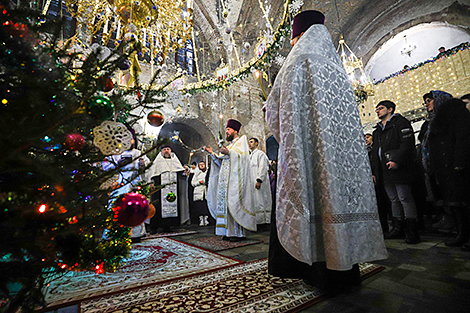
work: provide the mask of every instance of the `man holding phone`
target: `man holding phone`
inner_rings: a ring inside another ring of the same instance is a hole
[[[393,239],[406,238],[406,243],[411,244],[415,244],[421,242],[417,229],[417,209],[412,195],[411,184],[414,179],[414,159],[415,139],[413,130],[411,124],[406,118],[395,112],[396,105],[391,101],[385,100],[378,103],[376,107],[376,112],[379,119],[380,119],[373,134],[372,161],[372,169],[374,181],[378,179],[383,183],[388,196],[391,202],[394,221],[393,229],[385,235],[385,239]]]

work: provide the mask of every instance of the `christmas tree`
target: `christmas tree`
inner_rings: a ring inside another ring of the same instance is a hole
[[[15,312],[20,306],[24,312],[44,305],[44,293],[50,280],[70,271],[94,271],[100,273],[116,270],[130,250],[129,228],[117,223],[117,212],[110,210],[109,195],[115,186],[109,182],[122,165],[111,171],[104,172],[100,165],[106,155],[101,152],[107,149],[95,145],[99,125],[108,120],[115,124],[130,120],[129,111],[135,108],[126,101],[131,93],[138,92],[137,105],[146,105],[159,91],[148,92],[141,97],[138,80],[130,90],[115,90],[110,78],[117,69],[126,67],[137,46],[125,43],[105,58],[99,49],[86,55],[82,52],[71,53],[72,39],[61,45],[57,21],[48,21],[37,12],[27,9],[13,9],[4,4],[0,8],[0,109],[2,138],[0,142],[0,235],[2,239],[0,254],[0,311]],[[124,149],[121,142],[112,142],[111,149]],[[109,229],[108,240],[101,240],[103,229]],[[117,128],[124,134],[127,129]]]

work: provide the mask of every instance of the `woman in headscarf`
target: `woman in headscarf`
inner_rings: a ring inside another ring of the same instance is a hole
[[[428,151],[427,170],[434,178],[439,191],[439,195],[443,201],[444,206],[449,208],[454,220],[458,236],[445,242],[446,246],[461,246],[469,240],[469,231],[468,208],[464,206],[468,203],[468,192],[470,188],[470,112],[466,109],[465,104],[461,99],[450,99],[440,104],[438,108],[434,108],[435,114],[429,126],[428,135],[426,139]],[[470,248],[470,245],[465,245],[463,249]]]
[[[452,231],[455,227],[455,225],[449,208],[442,208],[443,205],[440,199],[439,192],[435,182],[436,182],[434,175],[429,170],[429,145],[428,138],[430,130],[429,126],[434,117],[438,107],[445,101],[452,98],[452,94],[437,90],[435,91],[431,91],[423,96],[424,104],[428,112],[428,116],[422,126],[418,138],[421,143],[420,149],[421,155],[422,167],[424,171],[427,196],[427,201],[432,203],[432,205],[437,209],[435,210],[438,215],[442,214],[442,218],[436,223],[432,225],[432,228],[438,229],[439,231],[446,232]]]

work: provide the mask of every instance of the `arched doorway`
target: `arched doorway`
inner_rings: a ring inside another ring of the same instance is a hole
[[[190,149],[194,149],[194,154],[191,159],[191,162],[198,162],[201,160],[205,160],[207,153],[203,152],[200,148],[206,145],[214,147],[217,143],[215,137],[209,128],[203,122],[198,119],[192,118],[174,118],[171,123],[164,124],[159,133],[159,138],[170,138],[177,134],[180,138],[184,145],[190,148],[183,147],[179,142],[170,142],[169,145],[178,157],[182,164],[187,164],[189,160]]]

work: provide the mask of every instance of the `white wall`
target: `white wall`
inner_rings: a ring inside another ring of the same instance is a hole
[[[412,66],[419,63],[436,56],[439,53],[438,48],[442,46],[449,49],[462,43],[470,41],[470,36],[462,28],[440,22],[438,23],[431,23],[421,24],[413,27],[396,35],[384,44],[370,59],[365,68],[366,73],[370,75],[371,79],[379,80],[402,69],[405,65]],[[417,47],[410,56],[401,54],[401,50],[405,47],[405,34],[407,39],[408,44]]]

